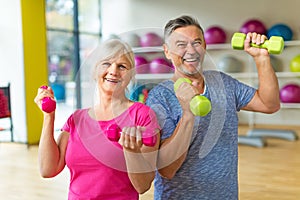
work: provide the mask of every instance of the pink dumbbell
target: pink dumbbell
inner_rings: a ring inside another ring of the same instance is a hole
[[[44,98],[43,98],[41,103],[42,109],[45,112],[49,113],[53,112],[56,108],[56,102],[52,99],[50,97],[46,97]],[[42,86],[39,88],[46,89],[49,87],[47,86]]]
[[[106,131],[106,135],[109,140],[117,142],[119,140],[121,133],[122,130],[115,124],[111,124],[107,129]],[[147,130],[143,132],[142,137],[142,143],[147,146],[153,146],[155,145],[157,140],[157,136],[155,135],[153,135],[153,131],[150,131],[146,129]]]

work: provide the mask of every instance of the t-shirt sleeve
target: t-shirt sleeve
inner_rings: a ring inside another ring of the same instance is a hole
[[[237,91],[236,89],[237,106],[237,110],[240,111],[242,107],[246,106],[251,100],[253,98],[256,91],[256,89],[242,82],[236,80],[236,85]]]
[[[65,131],[70,133],[72,128],[73,126],[74,128],[74,125],[73,114],[69,116],[69,117],[61,129],[61,131]]]
[[[250,102],[254,95],[256,91],[257,90],[253,87],[230,76],[222,73],[223,74],[223,78],[224,84],[226,88],[227,96],[231,97],[230,93],[233,94],[233,98],[235,98],[236,106],[236,110],[238,111],[242,110],[240,109],[245,106]]]
[[[179,103],[172,102],[177,100],[177,98],[175,98],[171,91],[165,87],[161,86],[155,86],[149,93],[146,101],[146,105],[150,106],[156,114],[159,123],[161,128],[162,128],[161,133],[161,139],[165,139],[171,136],[173,133],[180,118],[181,111],[180,107],[175,106]],[[175,117],[174,113],[178,113]]]

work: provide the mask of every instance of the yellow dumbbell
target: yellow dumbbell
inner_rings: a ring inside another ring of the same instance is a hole
[[[206,97],[202,95],[195,95],[190,102],[190,109],[192,113],[196,116],[206,116],[211,110],[211,104],[210,100]],[[179,78],[174,84],[174,90],[176,91],[181,84],[185,82],[192,84],[191,80],[187,78]]]

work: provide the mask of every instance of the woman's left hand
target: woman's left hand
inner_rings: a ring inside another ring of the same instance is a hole
[[[121,135],[119,140],[119,144],[123,146],[124,149],[129,151],[136,152],[141,152],[141,150],[140,150],[143,144],[142,143],[142,132],[146,129],[143,127],[138,126],[136,127],[124,127],[122,130]]]

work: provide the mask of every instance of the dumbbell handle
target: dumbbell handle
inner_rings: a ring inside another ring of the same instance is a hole
[[[43,111],[49,113],[53,112],[56,108],[56,103],[53,99],[49,97],[44,97],[46,98],[43,98],[41,102],[41,106]],[[47,86],[42,86],[39,88],[46,89],[49,87]]]
[[[108,127],[106,131],[106,135],[109,140],[117,142],[120,138],[121,133],[121,129],[116,125],[112,124],[112,125]],[[150,133],[146,130],[142,135],[142,143],[147,146],[155,146],[155,145],[157,141],[157,135],[153,135],[153,132]]]

